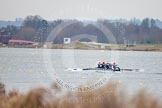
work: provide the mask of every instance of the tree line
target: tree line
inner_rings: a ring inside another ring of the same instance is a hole
[[[162,41],[162,29],[157,26],[155,20],[153,19],[146,18],[141,21],[141,24],[137,24],[133,22],[124,23],[119,21],[113,21],[106,19],[100,19],[96,21],[88,21],[90,22],[85,21],[71,20],[67,20],[59,19],[61,20],[48,21],[37,15],[35,16],[27,16],[24,21],[22,26],[21,27],[9,26],[1,28],[0,27],[0,31],[4,30],[5,31],[10,32],[10,38],[13,39],[18,39],[34,41],[39,42],[46,42],[46,40],[51,31],[57,27],[61,26],[61,24],[67,23],[71,23],[67,26],[61,29],[57,34],[56,38],[52,41],[55,43],[59,44],[63,43],[63,38],[68,37],[70,38],[77,35],[84,34],[93,35],[97,36],[97,41],[102,43],[106,43],[109,42],[102,30],[95,25],[100,24],[101,24],[112,33],[115,38],[117,42],[117,43],[122,44],[124,43],[124,39],[131,41],[135,41],[140,44],[154,44],[161,43]],[[80,40],[83,41],[91,41],[87,38]]]

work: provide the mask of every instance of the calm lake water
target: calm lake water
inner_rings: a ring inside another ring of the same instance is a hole
[[[108,79],[105,81],[113,80],[118,81],[128,88],[129,92],[134,92],[141,88],[145,88],[150,91],[154,92],[162,97],[162,53],[160,52],[126,51],[113,51],[91,50],[77,50],[41,49],[32,49],[0,48],[0,80],[5,84],[8,91],[15,89],[24,92],[28,91],[29,89],[41,86],[49,87],[52,83],[59,79],[62,83],[70,85],[73,87],[76,87],[80,85],[89,86],[94,84],[99,81],[103,80],[104,78]],[[85,68],[96,67],[97,61],[107,61],[111,62],[116,61],[117,64],[122,68],[136,69],[140,69],[140,71],[124,71],[118,72],[92,71],[67,71],[68,68]],[[66,86],[62,88],[67,89]]]

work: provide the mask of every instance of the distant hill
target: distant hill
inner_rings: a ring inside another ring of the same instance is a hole
[[[18,27],[20,27],[22,25],[23,21],[0,21],[0,28],[3,27],[7,27],[8,25],[12,25]]]
[[[90,40],[90,36],[96,36],[96,38],[97,42],[102,43],[108,43],[111,41],[107,36],[113,35],[117,43],[122,44],[126,42],[132,43],[147,44],[153,44],[162,43],[162,21],[161,21],[157,19],[146,18],[142,20],[136,18],[130,19],[132,20],[122,19],[107,19],[89,20],[85,20],[69,19],[71,20],[66,19],[62,20],[63,19],[59,19],[51,21],[46,20],[41,17],[36,15],[37,16],[27,16],[24,20],[20,19],[16,19],[16,21],[0,21],[0,25],[1,36],[4,31],[10,34],[11,38],[16,39],[27,40],[41,42],[46,42],[47,37],[51,43],[52,42],[58,44],[62,44],[65,37],[66,38],[72,38],[75,36],[83,36],[85,37],[79,40],[82,42],[88,42],[93,40]],[[109,34],[104,34],[102,26],[100,29],[100,24],[103,24],[105,29],[104,30],[108,29],[111,33]],[[53,36],[51,33],[55,34],[56,36],[54,40],[48,38],[49,35]],[[53,30],[58,30],[58,27],[60,27],[65,27],[58,32],[57,31],[53,32]],[[61,24],[66,24],[64,23],[70,24],[68,26],[64,26]],[[9,25],[14,25],[12,26],[7,26]],[[23,25],[23,27],[19,27]]]
[[[161,21],[157,19],[156,20],[156,25],[161,28],[162,28],[162,21]]]
[[[118,22],[125,24],[133,23],[134,24],[141,25],[142,21],[140,19],[134,18],[130,20],[122,19],[116,19],[108,20],[113,23]],[[23,20],[21,19],[22,20],[12,21],[4,21],[0,20],[0,28],[3,27],[7,27],[8,25],[12,25],[18,27],[19,27],[23,24]],[[156,21],[156,25],[160,28],[162,28],[162,21],[161,21],[158,19],[154,20]],[[85,25],[87,23],[88,24],[92,24],[96,22],[94,21],[85,21],[87,20],[83,21]]]
[[[142,21],[142,20],[135,18],[134,18],[130,20],[123,19],[109,20],[111,23],[119,22],[127,25],[130,23],[138,25],[141,25]],[[161,28],[162,30],[162,21],[161,21],[158,19],[156,19],[155,22],[157,27]],[[150,23],[151,23],[151,22],[150,21]]]

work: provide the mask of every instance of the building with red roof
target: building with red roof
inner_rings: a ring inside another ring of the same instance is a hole
[[[8,43],[14,45],[12,44],[21,45],[31,45],[36,44],[36,42],[24,40],[16,40],[12,39],[8,41]]]

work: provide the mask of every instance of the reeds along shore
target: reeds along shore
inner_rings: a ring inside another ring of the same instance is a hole
[[[3,90],[5,90],[1,87],[2,91],[0,94],[0,108],[162,108],[161,102],[160,100],[144,90],[139,91],[138,93],[131,97],[128,97],[127,93],[120,90],[119,91],[120,86],[118,83],[112,82],[110,83],[109,83],[103,87],[95,90],[84,92],[68,92],[68,93],[63,95],[63,94],[60,88],[57,84],[55,84],[50,88],[49,89],[41,88],[34,89],[25,94],[20,93],[15,91],[10,92],[6,94]]]

